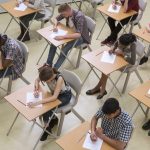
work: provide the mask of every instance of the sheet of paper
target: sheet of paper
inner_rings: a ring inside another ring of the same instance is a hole
[[[107,11],[113,13],[119,13],[121,6],[120,5],[116,5],[116,9],[114,9],[112,4],[111,4],[108,9]]]
[[[32,92],[28,92],[26,96],[26,104],[30,102],[34,102],[38,100],[42,100],[42,93],[40,91],[39,96],[40,97],[36,98],[34,97],[34,93]],[[42,104],[38,105],[34,107],[42,107]]]
[[[61,29],[57,29],[59,30],[57,32],[53,32],[50,36],[51,38],[55,38],[57,36],[62,36],[66,35],[68,31],[65,31]]]
[[[110,55],[108,51],[104,51],[102,56],[101,61],[102,62],[113,64],[115,62],[116,56],[117,55],[111,54]]]
[[[84,148],[91,150],[100,150],[102,146],[103,140],[99,139],[101,138],[96,139],[98,140],[94,142],[92,141],[91,140],[90,135],[88,132],[84,142],[83,147]]]
[[[20,11],[24,11],[28,8],[27,7],[24,3],[20,3],[22,4],[19,4],[19,7],[15,7],[14,9]]]

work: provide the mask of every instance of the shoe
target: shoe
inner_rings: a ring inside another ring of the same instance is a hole
[[[49,134],[45,131],[42,136],[41,135],[40,141],[45,141],[47,138]],[[51,133],[51,129],[49,125],[46,129],[47,131]]]
[[[103,98],[103,96],[107,95],[107,91],[105,89],[105,91],[102,95],[98,95],[97,99],[99,99]]]
[[[140,61],[139,65],[141,65],[147,62],[148,61],[148,57],[144,56]]]
[[[17,40],[21,41],[20,40],[22,39],[23,35],[21,34],[17,37]]]
[[[100,92],[100,90],[95,90],[97,91],[92,90],[88,90],[86,93],[86,95],[92,95],[96,94]]]
[[[143,130],[149,130],[150,128],[150,120],[148,120],[142,127]]]
[[[28,36],[26,35],[22,40],[21,38],[22,42],[30,41],[30,36]]]
[[[150,136],[150,131],[148,131],[148,136]]]
[[[107,40],[106,38],[105,40],[101,42],[102,47],[103,45],[107,45],[109,42],[108,38]]]

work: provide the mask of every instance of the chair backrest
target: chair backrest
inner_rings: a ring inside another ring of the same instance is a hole
[[[90,33],[90,38],[92,39],[93,34],[95,30],[96,24],[94,20],[87,16],[85,16],[86,21],[87,23],[87,27]]]
[[[45,3],[48,4],[48,7],[51,8],[52,14],[53,14],[55,9],[56,3],[57,0],[44,0]]]
[[[28,59],[29,52],[28,48],[24,43],[17,40],[17,42],[21,48],[24,58],[24,68],[23,72],[24,72],[26,68],[26,64]]]
[[[78,100],[78,98],[80,94],[82,86],[82,83],[80,79],[75,73],[64,69],[64,70],[61,71],[62,74],[65,80],[70,86],[74,91],[76,95],[75,98],[76,96],[76,100],[73,105],[76,105]]]

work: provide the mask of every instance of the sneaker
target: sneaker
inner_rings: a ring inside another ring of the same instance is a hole
[[[148,120],[142,127],[143,130],[149,130],[150,128],[150,120]]]
[[[145,56],[143,57],[142,58],[140,61],[139,65],[141,65],[147,62],[148,61],[148,57]]]
[[[101,42],[101,46],[106,45],[109,43],[108,39],[105,39],[105,40]]]

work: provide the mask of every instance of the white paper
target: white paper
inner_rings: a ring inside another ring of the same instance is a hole
[[[55,38],[57,36],[62,36],[66,35],[68,31],[65,31],[61,29],[57,29],[59,30],[56,32],[51,33],[50,37],[53,38]]]
[[[103,140],[102,141],[99,137],[97,140],[98,141],[93,142],[90,137],[90,135],[88,132],[84,142],[83,147],[84,148],[91,150],[100,150],[102,146]]]
[[[20,3],[22,4],[19,4],[19,7],[15,7],[14,9],[20,11],[24,11],[28,8],[27,7],[24,3]]]
[[[107,11],[113,13],[119,13],[121,6],[120,5],[116,5],[116,9],[113,9],[113,5],[111,4],[108,9]]]
[[[32,92],[28,92],[26,96],[26,104],[30,102],[36,102],[34,101],[42,100],[42,93],[40,91],[39,96],[40,97],[36,98],[34,97],[34,93]],[[42,107],[42,104],[38,105],[34,107]]]
[[[113,64],[115,62],[116,56],[117,55],[111,54],[110,55],[108,51],[104,51],[102,56],[101,61],[102,62]]]

